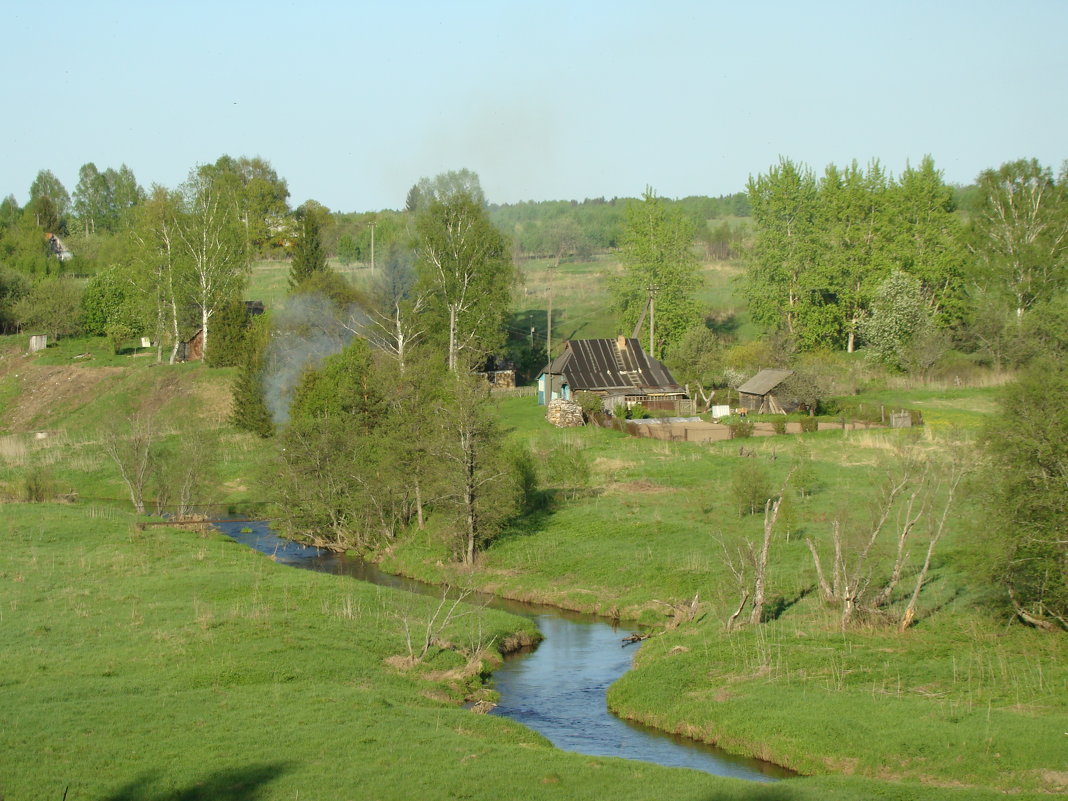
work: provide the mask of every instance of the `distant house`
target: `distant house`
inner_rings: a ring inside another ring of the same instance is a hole
[[[593,392],[603,397],[607,409],[629,408],[640,402],[645,408],[690,413],[692,404],[684,388],[678,384],[663,364],[645,353],[637,339],[620,336],[614,339],[572,340],[565,342],[561,354],[544,368],[538,379],[538,403],[544,405],[557,398],[571,399],[579,391]]]
[[[782,402],[776,395],[782,384],[794,371],[784,369],[764,369],[748,380],[738,388],[740,406],[746,410],[761,413],[776,413],[783,414],[797,408],[797,403]]]
[[[45,238],[50,253],[61,261],[67,261],[73,258],[73,254],[68,250],[60,238],[51,233],[46,233]]]

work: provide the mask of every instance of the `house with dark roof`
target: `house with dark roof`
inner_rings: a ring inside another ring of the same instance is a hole
[[[619,337],[611,339],[570,340],[564,343],[562,352],[543,370],[538,379],[538,403],[544,405],[557,398],[571,398],[579,391],[593,392],[604,397],[606,408],[630,407],[638,403],[650,409],[679,410],[680,402],[690,403],[685,388],[679,385],[661,362],[645,353],[637,338]]]
[[[794,410],[798,404],[781,401],[776,394],[782,384],[789,376],[793,375],[793,371],[782,369],[764,369],[738,387],[739,403],[742,408],[759,413],[783,413]],[[793,407],[787,410],[787,406]]]

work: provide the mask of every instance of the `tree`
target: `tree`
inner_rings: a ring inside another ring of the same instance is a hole
[[[162,361],[163,341],[170,340],[170,363],[174,364],[180,342],[181,307],[189,292],[190,271],[186,266],[186,256],[179,235],[181,196],[160,186],[154,186],[150,197],[134,211],[129,237],[132,243],[133,284],[141,295],[147,318],[146,325],[156,343],[156,359]]]
[[[1068,518],[1068,410],[1063,401],[1068,395],[1068,370],[1061,359],[1036,361],[1002,394],[1000,415],[990,418],[981,440],[988,459],[982,480],[985,518],[980,534],[982,575],[991,580],[1020,619],[1039,628],[1068,630],[1068,540],[1063,522]]]
[[[928,302],[924,297],[919,279],[896,270],[880,284],[875,294],[870,315],[865,319],[861,330],[869,352],[878,360],[895,369],[906,370],[914,365],[913,351],[930,333],[933,327],[932,316]]]
[[[270,335],[270,325],[266,315],[261,315],[252,320],[245,338],[239,370],[232,389],[231,422],[239,428],[265,438],[274,435],[274,425],[264,397],[263,379],[265,354]]]
[[[95,275],[87,284],[81,298],[82,326],[85,333],[95,336],[103,336],[108,325],[121,325],[131,330],[131,336],[141,332],[144,317],[140,296],[125,269],[115,266],[111,266]]]
[[[253,253],[261,253],[267,249],[274,234],[281,228],[288,211],[289,190],[286,181],[280,178],[269,162],[259,157],[242,156],[236,159],[224,154],[214,164],[201,166],[198,171],[202,177],[212,181],[223,181],[233,189],[238,215],[244,230],[246,245]]]
[[[105,433],[103,444],[105,452],[112,458],[118,468],[123,482],[129,491],[132,503],[137,514],[145,514],[144,492],[151,476],[154,458],[154,448],[159,436],[154,416],[146,412],[138,412],[126,418],[116,420]]]
[[[799,316],[805,297],[803,280],[806,272],[814,262],[817,249],[817,184],[811,170],[782,158],[779,164],[769,170],[768,174],[749,179],[747,188],[756,230],[754,241],[746,256],[747,266],[744,291],[753,320],[771,330],[783,329],[793,335],[799,328]]]
[[[484,208],[487,202],[481,186],[479,176],[473,171],[465,168],[455,171],[449,171],[439,174],[432,179],[427,177],[422,178],[414,188],[416,192],[414,199],[410,190],[407,203],[413,207],[408,210],[422,212],[430,204],[437,202],[446,203],[462,196],[467,197],[480,208]]]
[[[953,188],[945,184],[941,171],[937,170],[931,157],[925,156],[918,167],[907,166],[895,186],[890,188],[892,258],[898,269],[915,277],[920,281],[925,297],[929,300],[935,323],[944,328],[958,324],[965,317],[967,302],[965,290],[963,234],[953,195]]]
[[[81,329],[81,290],[72,280],[59,277],[46,277],[35,283],[31,290],[17,301],[14,307],[15,316],[22,329],[32,329],[44,332],[56,339],[78,333]]]
[[[502,325],[508,310],[515,273],[503,238],[486,215],[480,198],[461,190],[452,195],[439,191],[420,214],[416,221],[419,287],[428,297],[427,307],[434,330],[444,342],[449,370],[458,370],[461,355],[476,362],[502,344]]]
[[[449,393],[438,421],[440,428],[440,449],[437,454],[444,472],[445,502],[455,543],[454,552],[465,565],[473,565],[477,555],[499,532],[505,521],[517,512],[520,496],[511,471],[503,456],[503,438],[489,409],[489,385],[483,378],[468,371],[459,371],[449,378]]]
[[[650,355],[663,359],[664,353],[700,320],[695,295],[700,285],[697,259],[694,253],[693,228],[685,216],[675,206],[669,206],[651,190],[647,188],[640,203],[633,203],[628,206],[621,258],[624,266],[623,274],[613,287],[615,302],[625,328],[630,328],[644,316],[644,311],[648,305],[650,339]]]
[[[421,315],[427,303],[426,290],[417,286],[417,275],[412,251],[393,245],[388,250],[381,269],[376,276],[372,288],[372,309],[368,337],[379,347],[395,356],[403,373],[405,368],[407,356],[411,349],[421,341],[427,330]]]
[[[238,297],[246,284],[250,263],[249,253],[240,216],[239,197],[231,181],[211,177],[211,172],[193,171],[181,189],[182,207],[175,221],[175,240],[182,252],[182,265],[189,270],[189,287],[191,303],[197,310],[202,331],[205,358],[210,352],[209,326],[211,319],[223,304]]]
[[[991,285],[1005,287],[1011,299],[1017,320],[1021,322],[1025,314],[1036,302],[1048,299],[1063,286],[1068,274],[1068,205],[1063,184],[1055,183],[1051,171],[1032,159],[1006,163],[996,170],[983,171],[977,180],[982,196],[981,210],[974,218],[971,231],[971,247],[984,268],[983,280]]]
[[[35,207],[37,225],[47,231],[59,234],[65,233],[66,218],[70,208],[70,195],[56,176],[49,170],[40,170],[29,189],[30,205]],[[42,204],[41,200],[48,201]]]
[[[320,224],[315,214],[303,214],[301,220],[300,233],[293,246],[289,280],[290,287],[294,288],[315,273],[322,272],[327,269],[326,255],[323,250],[320,238]]]
[[[807,271],[802,281],[808,292],[807,302],[801,305],[800,324],[796,331],[800,344],[807,349],[838,346],[845,342],[847,352],[853,352],[857,333],[871,299],[874,288],[890,268],[889,184],[885,172],[876,160],[862,170],[855,161],[842,171],[830,164],[819,186],[817,218],[820,226],[813,268]]]
[[[102,223],[107,215],[110,203],[109,198],[110,191],[107,180],[98,170],[94,163],[90,162],[83,165],[79,170],[79,179],[73,194],[73,212],[83,229],[85,235],[94,234],[98,223]]]

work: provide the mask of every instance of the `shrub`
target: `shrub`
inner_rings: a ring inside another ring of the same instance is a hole
[[[572,493],[586,489],[589,485],[591,477],[591,470],[589,461],[583,449],[570,442],[564,442],[550,452],[548,460],[549,479],[546,483],[568,488]]]
[[[728,425],[731,432],[731,439],[735,439],[748,438],[752,436],[754,427],[754,423],[746,419],[741,419]]]
[[[766,470],[760,462],[747,458],[741,460],[737,468],[733,472],[730,485],[730,495],[740,515],[753,514],[763,510],[766,500],[771,497],[773,491],[770,479]]]
[[[786,434],[786,429],[787,423],[785,418],[778,418],[774,420],[773,419],[772,423],[775,434]]]
[[[129,326],[120,322],[110,322],[105,327],[105,333],[112,348],[114,354],[120,353],[122,346],[134,336],[134,330]]]
[[[649,411],[642,403],[637,403],[628,409],[626,416],[629,419],[644,419],[652,417]]]
[[[581,407],[584,417],[588,422],[595,414],[603,413],[603,400],[601,396],[593,392],[585,391],[580,391],[575,394],[574,399],[577,404]]]
[[[800,422],[801,426],[801,431],[804,433],[808,433],[818,431],[818,421],[816,417],[803,417]]]

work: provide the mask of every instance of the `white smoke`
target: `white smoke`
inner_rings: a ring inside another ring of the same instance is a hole
[[[295,390],[305,370],[317,368],[325,358],[341,351],[357,335],[362,331],[367,321],[366,315],[356,304],[341,310],[330,298],[318,293],[296,295],[289,297],[284,308],[273,317],[274,328],[265,356],[265,367],[263,377],[263,389],[266,404],[276,425],[284,424],[289,418],[289,407]]]

